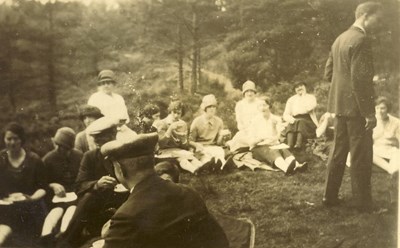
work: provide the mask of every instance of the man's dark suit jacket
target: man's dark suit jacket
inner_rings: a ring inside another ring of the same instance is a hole
[[[338,37],[332,45],[330,55],[325,68],[325,76],[327,80],[332,82],[329,94],[328,105],[328,112],[341,116],[354,117],[364,117],[373,115],[375,113],[374,104],[374,100],[373,77],[374,73],[372,53],[370,41],[359,27],[352,26]]]
[[[203,201],[200,196],[188,187],[163,180],[154,174],[150,176],[135,186],[127,201],[120,207],[112,218],[109,230],[105,238],[105,248],[133,247],[148,248],[222,248],[229,247],[227,239],[222,229],[216,221],[209,213]]]
[[[94,190],[94,186],[101,177],[109,175],[115,178],[113,167],[110,161],[105,160],[101,154],[100,149],[96,149],[84,153],[79,170],[76,180],[75,184],[76,190],[77,195],[80,196],[86,193]],[[106,190],[111,192],[114,190]]]

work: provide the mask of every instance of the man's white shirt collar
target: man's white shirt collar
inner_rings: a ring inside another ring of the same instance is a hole
[[[353,26],[358,28],[362,30],[364,34],[366,34],[366,30],[361,26],[357,24],[353,24]]]

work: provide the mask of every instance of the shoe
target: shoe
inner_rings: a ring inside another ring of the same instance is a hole
[[[54,234],[50,234],[45,236],[40,237],[40,240],[39,238],[38,244],[40,247],[47,248],[47,247],[50,248],[55,246],[55,242],[56,240]]]
[[[304,172],[308,167],[308,163],[306,162],[301,163],[297,162],[296,161],[296,165],[294,169],[295,172]]]
[[[294,158],[289,165],[285,173],[286,176],[293,174],[296,164],[296,160]]]
[[[302,145],[298,144],[296,144],[296,146],[295,144],[293,148],[298,150],[302,149]]]
[[[237,167],[234,162],[233,160],[233,156],[229,156],[231,157],[226,158],[226,162],[221,167],[221,172],[222,172],[226,173],[231,172],[235,169],[237,168]]]
[[[222,165],[223,165],[221,160],[217,159],[216,160],[213,166],[214,168],[214,172],[219,173],[222,171]]]
[[[211,160],[205,163],[200,167],[197,169],[196,170],[194,173],[196,176],[201,175],[205,175],[210,174],[213,170],[213,165],[211,164],[215,164],[215,160],[213,157]]]
[[[333,200],[328,200],[328,199],[324,197],[322,200],[322,205],[324,205],[326,207],[332,207],[337,206],[343,203],[343,200],[338,198],[337,198]]]

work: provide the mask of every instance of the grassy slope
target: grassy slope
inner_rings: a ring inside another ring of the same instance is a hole
[[[329,248],[331,244],[344,241],[341,247],[356,247],[385,248],[396,247],[397,241],[396,237],[397,215],[391,212],[368,214],[361,214],[350,208],[349,203],[351,196],[350,176],[347,169],[344,177],[341,191],[341,195],[345,200],[343,206],[329,209],[325,208],[320,204],[324,186],[325,162],[312,156],[308,156],[311,162],[307,171],[288,177],[279,172],[240,170],[236,170],[225,175],[209,175],[202,178],[197,178],[187,174],[182,174],[182,182],[187,183],[200,192],[205,199],[209,208],[216,212],[238,217],[249,217],[256,225],[256,247],[319,247]],[[384,172],[374,168],[373,177],[373,197],[376,204],[380,207],[388,207],[387,189],[389,176]]]

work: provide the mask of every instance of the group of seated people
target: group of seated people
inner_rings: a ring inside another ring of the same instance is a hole
[[[85,242],[97,237],[103,238],[103,247],[129,247],[132,242],[140,247],[202,247],[208,243],[207,247],[228,247],[227,240],[223,231],[214,218],[210,215],[200,197],[192,190],[183,186],[175,186],[163,183],[164,179],[175,183],[179,181],[179,170],[174,164],[164,161],[156,165],[154,156],[159,137],[157,133],[129,135],[117,140],[118,127],[120,123],[102,116],[90,124],[86,131],[93,139],[97,147],[84,153],[74,149],[75,133],[71,128],[65,127],[59,128],[53,138],[55,148],[42,158],[23,147],[26,137],[23,127],[13,122],[4,127],[4,140],[6,147],[0,154],[0,246],[25,247],[86,247]]]
[[[278,169],[289,175],[304,167],[304,163],[299,163],[290,151],[303,148],[306,140],[322,134],[321,127],[327,129],[325,123],[317,125],[314,110],[317,104],[314,96],[307,93],[304,82],[294,85],[296,94],[288,100],[282,118],[271,112],[272,103],[268,97],[257,96],[256,84],[247,80],[242,87],[243,99],[236,104],[235,110],[238,132],[231,138],[222,121],[216,114],[218,102],[215,96],[211,94],[203,97],[200,107],[202,114],[196,117],[189,126],[182,118],[185,113],[185,105],[179,100],[172,100],[168,108],[168,116],[160,120],[160,108],[154,104],[147,104],[136,118],[130,120],[124,99],[113,91],[116,81],[115,74],[109,70],[103,70],[98,77],[98,92],[91,96],[87,104],[80,107],[80,117],[86,129],[77,134],[69,127],[60,127],[53,137],[54,149],[41,158],[34,153],[25,149],[24,144],[27,138],[23,127],[16,123],[10,123],[4,128],[3,137],[5,148],[0,154],[0,246],[6,244],[29,246],[33,244],[20,243],[41,236],[42,246],[54,247],[55,239],[58,247],[79,247],[86,241],[97,236],[105,237],[107,247],[125,247],[128,234],[123,231],[142,232],[131,228],[123,229],[131,221],[136,221],[152,230],[142,235],[148,238],[130,237],[137,242],[150,242],[155,226],[146,226],[145,220],[159,222],[158,231],[169,230],[170,220],[179,223],[188,218],[200,218],[195,210],[202,212],[204,217],[206,210],[204,204],[190,191],[169,186],[166,195],[158,195],[152,183],[160,183],[158,179],[142,185],[141,181],[154,173],[154,168],[159,168],[160,176],[173,182],[179,181],[179,173],[161,173],[167,171],[174,171],[174,160],[181,169],[197,175],[209,170],[223,170],[226,164],[226,153],[250,152],[253,157]],[[400,121],[388,114],[391,105],[386,98],[379,98],[376,105],[378,124],[374,131],[374,162],[391,173],[398,170]],[[135,191],[137,197],[154,208],[151,214],[140,208],[132,215],[120,210],[132,196]],[[170,202],[170,193],[187,195],[191,202],[180,202],[187,198],[181,196],[175,205]],[[159,209],[154,205],[168,206],[172,219],[159,219],[165,208]],[[203,246],[208,247],[226,247],[220,234],[220,246]],[[122,228],[113,230],[113,219]],[[218,228],[214,224],[210,224],[216,235]],[[143,195],[145,191],[154,198],[148,199]],[[139,216],[145,211],[150,217]],[[173,208],[181,208],[185,206],[180,212]],[[197,208],[191,205],[198,203]]]

